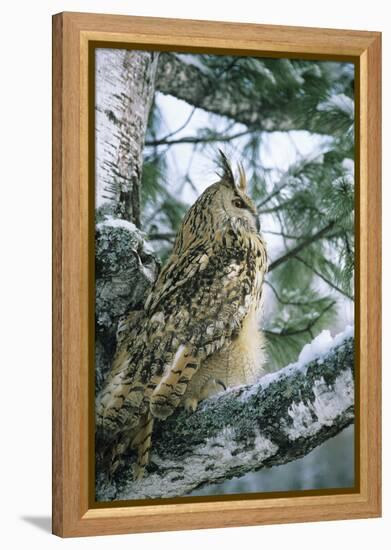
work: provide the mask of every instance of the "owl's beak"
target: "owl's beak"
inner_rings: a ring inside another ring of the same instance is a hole
[[[259,233],[261,229],[261,225],[260,220],[258,215],[255,216],[256,224],[256,228],[258,233]]]

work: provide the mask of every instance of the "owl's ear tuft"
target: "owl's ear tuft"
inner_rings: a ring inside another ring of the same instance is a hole
[[[220,155],[217,161],[218,166],[219,170],[218,175],[221,179],[223,181],[235,187],[235,181],[234,177],[230,163],[228,159],[223,151],[219,149],[219,153]]]
[[[244,193],[246,193],[247,187],[247,180],[243,165],[242,163],[238,163],[239,181],[238,188]]]

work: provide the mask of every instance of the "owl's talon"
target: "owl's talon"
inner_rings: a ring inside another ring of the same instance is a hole
[[[134,481],[138,481],[142,479],[144,475],[145,469],[145,467],[138,464],[134,464],[132,469],[133,471],[133,479]]]
[[[192,412],[192,413],[196,411],[198,404],[198,400],[195,398],[187,398],[184,403],[184,407],[187,412]]]

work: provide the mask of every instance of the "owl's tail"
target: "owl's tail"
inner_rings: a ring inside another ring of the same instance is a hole
[[[137,449],[138,458],[137,463],[134,467],[134,479],[142,479],[145,469],[149,462],[151,443],[154,422],[154,418],[149,411],[141,417],[139,427],[130,444],[132,449]]]
[[[150,402],[150,409],[153,416],[164,420],[173,413],[174,409],[179,405],[195,372],[198,370],[200,363],[199,359],[194,356],[188,346],[181,345],[178,349],[169,368],[166,373],[156,386],[151,395]]]
[[[146,466],[148,465],[151,446],[151,440],[154,420],[150,412],[148,412],[142,415],[138,424],[135,428],[129,430],[125,430],[118,435],[116,442],[106,446],[104,452],[100,458],[101,465],[101,469],[106,471],[111,480],[119,467],[123,467],[126,463],[126,454],[129,449],[134,449],[137,453],[137,461],[133,468],[133,479],[142,479]]]

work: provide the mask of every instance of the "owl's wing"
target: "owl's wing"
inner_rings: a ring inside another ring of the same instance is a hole
[[[164,316],[164,321],[168,322],[168,331],[173,333],[171,341],[171,360],[165,367],[159,382],[152,392],[150,400],[150,407],[153,415],[163,419],[170,415],[181,400],[191,379],[204,359],[217,351],[230,341],[239,330],[252,305],[258,299],[254,294],[255,287],[261,288],[261,282],[256,286],[256,277],[260,276],[255,257],[250,251],[226,249],[221,246],[218,253],[211,254],[201,253],[183,259],[180,268],[173,272],[162,285],[162,291],[151,304],[151,313],[158,315],[173,308],[170,317]]]
[[[143,328],[145,324],[145,312],[137,312],[136,316],[132,314],[121,323],[117,332],[117,348],[112,365],[102,388],[97,396],[95,406],[95,416],[97,437],[104,441],[111,441],[122,430],[125,425],[131,428],[138,424],[138,410],[141,404],[144,387],[137,382],[137,376],[139,360],[144,354],[145,340],[143,336]],[[131,405],[124,406],[125,400],[132,398]],[[133,344],[128,351],[131,342]]]
[[[180,401],[190,380],[204,359],[228,343],[239,329],[252,304],[252,292],[257,272],[254,257],[245,250],[229,250],[220,247],[219,251],[208,254],[206,250],[194,250],[175,261],[175,268],[168,266],[163,277],[159,279],[149,299],[145,320],[133,329],[117,352],[113,366],[106,383],[97,401],[97,424],[108,434],[112,435],[124,429],[130,429],[137,425],[148,404],[153,415],[163,419],[171,414]]]

